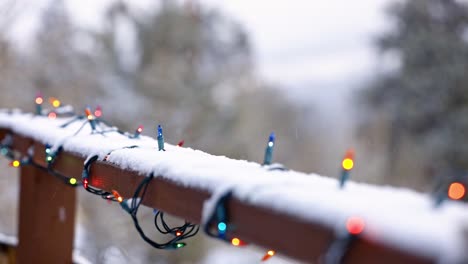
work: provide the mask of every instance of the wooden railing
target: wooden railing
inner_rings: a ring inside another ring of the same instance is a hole
[[[45,171],[32,166],[21,166],[19,209],[19,243],[17,251],[17,263],[71,263],[74,231],[76,200],[76,188],[65,185]],[[226,208],[230,217],[229,221],[235,228],[231,235],[237,236],[250,243],[271,249],[296,259],[310,263],[319,260],[335,240],[335,231],[319,223],[305,220],[265,208],[248,204],[234,198],[229,200]],[[206,191],[181,185],[159,177],[151,181],[142,204],[149,207],[158,209],[195,223],[201,223],[203,204],[212,194]],[[350,263],[435,263],[434,259],[388,246],[364,237],[359,237],[351,246],[344,257],[343,262]],[[90,184],[106,191],[119,190],[122,196],[130,197],[141,180],[137,171],[125,170],[108,163],[98,161],[91,166]],[[18,135],[7,129],[0,128],[0,139],[9,134],[13,135],[12,149],[25,155],[31,146],[35,148],[33,159],[37,164],[45,165],[45,146],[29,138]],[[62,152],[53,164],[53,170],[80,180],[85,157],[76,153]]]

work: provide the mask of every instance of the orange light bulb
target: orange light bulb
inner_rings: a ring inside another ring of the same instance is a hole
[[[275,251],[273,250],[269,250],[263,257],[261,261],[265,261],[269,259],[273,256],[275,255]]]
[[[448,191],[448,197],[453,200],[458,200],[462,199],[465,195],[466,194],[466,190],[465,186],[461,183],[457,182],[454,182],[450,184]]]
[[[93,120],[94,118],[89,108],[86,108],[85,110],[85,114],[88,120]]]
[[[122,203],[123,201],[122,195],[121,197],[120,195],[116,190],[112,190],[112,193],[119,203]]]

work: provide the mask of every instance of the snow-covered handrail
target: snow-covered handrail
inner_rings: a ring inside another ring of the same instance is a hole
[[[99,155],[99,161],[93,165],[91,172],[91,184],[107,191],[118,190],[123,197],[131,197],[142,177],[151,173],[158,176],[149,186],[143,204],[197,223],[202,221],[204,203],[222,188],[232,190],[234,197],[227,202],[227,208],[230,224],[235,227],[231,234],[249,243],[253,243],[303,261],[313,262],[324,256],[349,217],[358,216],[365,220],[365,230],[346,252],[345,263],[460,263],[466,259],[465,250],[467,246],[463,236],[468,224],[468,206],[459,203],[448,202],[438,209],[434,209],[430,196],[405,189],[377,186],[349,182],[345,189],[339,189],[335,179],[292,171],[269,171],[256,163],[215,156],[200,151],[165,144],[166,151],[157,151],[157,140],[143,136],[138,139],[132,139],[117,133],[103,135],[93,134],[88,126],[75,136],[79,123],[63,128],[59,127],[69,119],[58,118],[53,120],[43,117],[19,113],[0,113],[0,139],[8,132],[14,134],[13,147],[24,153],[33,145],[35,162],[45,165],[44,145],[61,146],[64,150],[54,163],[54,170],[80,180],[84,160],[91,155]],[[123,149],[131,145],[138,145],[139,148]],[[105,161],[101,161],[112,151]]]

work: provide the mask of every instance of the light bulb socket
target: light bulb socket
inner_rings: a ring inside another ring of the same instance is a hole
[[[348,180],[349,180],[350,174],[348,170],[342,170],[342,173],[340,178],[339,185],[340,188],[344,188],[345,185]]]

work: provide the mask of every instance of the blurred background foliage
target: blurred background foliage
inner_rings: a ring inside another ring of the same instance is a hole
[[[363,111],[364,116],[360,130],[363,139],[371,133],[376,138],[368,145],[379,148],[387,158],[386,182],[407,185],[426,190],[435,176],[460,176],[467,173],[468,165],[468,147],[463,143],[468,133],[468,84],[468,8],[466,3],[449,0],[413,0],[394,3],[388,10],[389,15],[394,21],[394,27],[377,38],[376,45],[382,56],[395,56],[398,60],[398,67],[378,73],[356,100],[364,103]]]
[[[361,181],[410,187],[422,191],[430,191],[435,178],[463,174],[468,168],[468,147],[463,143],[468,131],[468,91],[466,87],[468,63],[468,9],[465,3],[453,0],[418,0],[396,1],[388,9],[388,17],[393,26],[375,38],[375,47],[382,60],[391,58],[394,67],[377,68],[369,81],[360,87],[352,88],[344,113],[329,115],[318,106],[299,104],[288,96],[288,90],[266,82],[258,77],[249,36],[241,24],[217,11],[206,8],[195,1],[176,2],[164,0],[152,10],[134,10],[125,2],[116,1],[106,10],[101,28],[83,28],[73,24],[62,0],[52,0],[42,13],[40,22],[27,44],[11,42],[9,29],[17,22],[27,6],[27,1],[5,1],[0,9],[0,107],[33,111],[33,98],[37,91],[56,97],[82,111],[85,105],[102,106],[105,119],[126,130],[133,131],[140,123],[146,127],[144,133],[154,137],[156,124],[163,124],[167,141],[174,144],[183,139],[187,146],[214,154],[261,162],[268,134],[274,130],[279,138],[273,159],[293,169],[338,177],[340,160],[347,147],[353,146],[357,152],[357,166],[351,178]],[[120,262],[145,263],[199,263],[216,244],[200,235],[184,250],[176,253],[156,251],[146,246],[137,235],[130,221],[119,208],[97,201],[95,197],[80,192],[77,245],[93,261],[100,263]],[[16,179],[1,179],[0,199],[10,201],[0,212],[0,232],[11,233],[15,228]],[[151,218],[151,210],[142,210],[142,217]],[[4,168],[5,174],[14,174],[10,169]],[[98,213],[107,217],[93,217]]]
[[[102,106],[105,118],[126,130],[133,130],[141,123],[147,127],[146,133],[153,135],[157,123],[163,124],[169,141],[175,143],[182,139],[191,147],[236,158],[261,160],[264,145],[270,132],[275,131],[279,136],[283,151],[279,147],[277,160],[293,161],[290,150],[294,149],[298,157],[306,153],[313,143],[313,139],[294,140],[295,133],[290,133],[298,128],[307,134],[308,126],[302,122],[307,110],[299,107],[256,77],[248,37],[241,25],[213,10],[205,10],[200,5],[189,2],[183,5],[168,1],[162,1],[162,6],[144,13],[134,13],[122,2],[116,2],[107,11],[103,29],[98,31],[79,28],[72,24],[61,0],[54,0],[43,13],[40,27],[27,52],[17,50],[4,38],[2,42],[2,56],[1,89],[6,91],[2,101],[2,107],[16,107],[31,110],[30,97],[25,95],[41,91],[46,95],[57,97],[81,110],[85,105]]]

